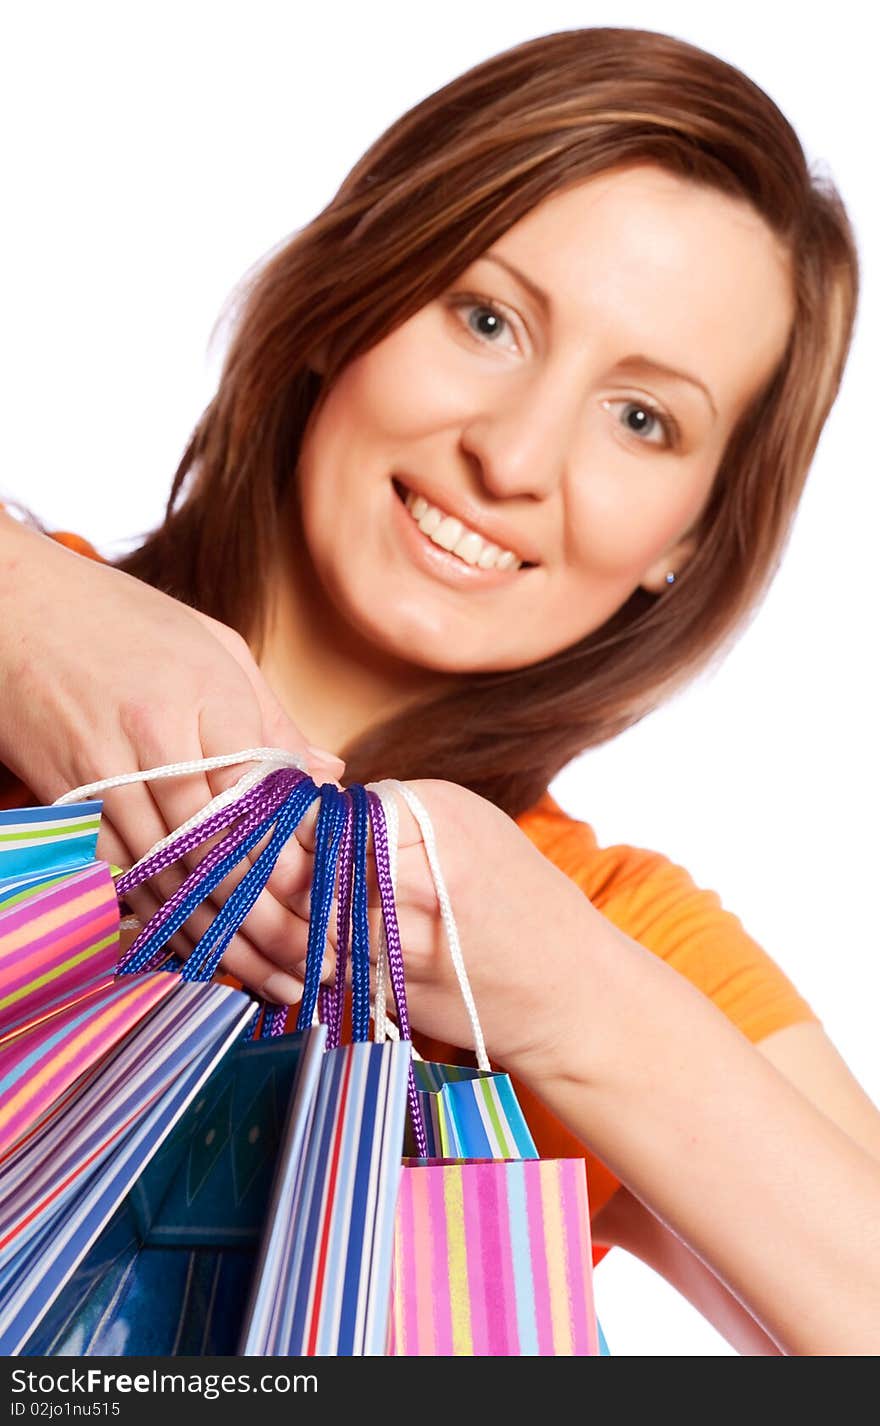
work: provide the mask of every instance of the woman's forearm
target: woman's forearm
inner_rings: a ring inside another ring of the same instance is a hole
[[[507,1063],[579,1137],[589,1144],[613,1172],[713,1270],[787,1354],[872,1354],[880,1352],[880,1165],[795,1089],[697,989],[606,921],[601,932],[589,907],[579,927],[560,927],[560,934],[576,935],[581,972],[555,1012],[561,1023],[554,1044]]]

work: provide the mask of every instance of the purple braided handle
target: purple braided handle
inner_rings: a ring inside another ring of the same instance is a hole
[[[229,826],[231,822],[249,812],[251,808],[277,791],[279,802],[305,774],[295,768],[282,768],[274,771],[243,794],[241,798],[220,809],[183,835],[175,838],[148,860],[132,868],[116,881],[117,892],[122,897],[151,877],[166,869],[181,857],[199,846],[217,831]]]
[[[337,944],[335,973],[332,989],[328,987],[322,999],[322,1006],[328,1027],[327,1049],[340,1046],[344,1011],[351,914],[351,893],[353,862],[353,804],[349,798],[340,851],[337,911]]]
[[[400,1036],[402,1040],[412,1040],[405,993],[404,965],[391,876],[385,812],[379,795],[369,790],[367,796],[381,906],[388,952],[388,966],[397,1013]],[[409,1066],[408,1098],[412,1125],[418,1156],[428,1158],[427,1135],[412,1064]]]
[[[277,809],[305,774],[298,769],[281,768],[250,789],[238,800],[219,810],[117,881],[117,895],[123,897],[125,893],[166,868],[197,847],[236,818],[242,819],[198,864],[187,876],[171,897],[161,905],[140,932],[119,962],[119,969],[123,969],[134,959],[142,945],[159,930],[202,878],[241,843],[256,826]]]

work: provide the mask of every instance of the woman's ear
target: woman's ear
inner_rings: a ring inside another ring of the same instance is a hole
[[[690,534],[685,536],[649,566],[640,580],[640,586],[650,593],[659,594],[665,591],[674,581],[667,578],[669,574],[679,577],[697,549],[697,535]]]

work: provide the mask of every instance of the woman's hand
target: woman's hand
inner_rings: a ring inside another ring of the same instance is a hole
[[[345,765],[328,755],[316,755],[275,698],[238,633],[120,571],[75,554],[0,512],[0,594],[5,612],[0,624],[0,759],[46,804],[77,786],[118,774],[173,762],[204,758],[258,746],[275,746],[300,755],[319,780],[336,779]],[[98,855],[125,868],[244,773],[244,765],[213,772],[112,789],[105,796]],[[237,959],[253,983],[274,968],[266,953],[282,944],[294,914],[266,894],[249,917],[247,932],[236,938]],[[130,895],[132,908],[142,921],[177,887],[184,873],[173,869]],[[184,954],[212,918],[208,907],[195,916],[172,945]],[[232,877],[217,890],[218,904],[240,878]]]
[[[423,780],[408,783],[431,816],[439,859],[460,938],[463,957],[489,1054],[503,1064],[538,1062],[555,1045],[566,1017],[566,983],[574,973],[584,939],[611,929],[578,887],[542,854],[508,815],[476,793],[450,782]],[[474,1040],[441,919],[424,845],[415,818],[399,797],[400,829],[396,901],[405,963],[408,1009],[415,1029],[447,1043],[472,1048]],[[555,945],[552,960],[546,953],[549,932]]]
[[[535,848],[513,820],[491,803],[457,784],[433,780],[408,782],[427,810],[433,823],[439,859],[459,933],[465,963],[489,1053],[500,1062],[536,1063],[554,1048],[567,1015],[566,985],[586,936],[614,932],[579,889]],[[400,828],[395,899],[403,953],[409,1016],[413,1028],[447,1043],[473,1048],[474,1037],[446,939],[428,859],[416,820],[399,795]],[[318,806],[314,803],[281,855],[269,883],[273,896],[296,912],[297,922],[270,986],[248,983],[292,1004],[300,999],[306,958],[313,841]],[[368,859],[368,891],[372,955],[375,962],[381,916],[370,841]],[[325,981],[334,971],[336,908],[333,904],[328,933],[330,948],[324,962]],[[246,968],[233,947],[224,958],[224,966],[247,981]],[[549,931],[555,936],[552,963],[544,952]]]

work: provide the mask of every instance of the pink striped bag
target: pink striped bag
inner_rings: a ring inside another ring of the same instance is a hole
[[[115,887],[108,864],[95,859],[101,804],[90,800],[74,806],[15,809],[0,812],[0,1045],[81,995],[87,987],[110,983],[118,952],[120,918]]]
[[[592,1288],[592,1260],[584,1160],[408,1160],[404,1163],[396,1220],[389,1352],[394,1355],[457,1356],[599,1355],[599,1343]]]
[[[0,812],[0,1159],[26,1138],[66,1101],[67,1094],[160,1003],[174,986],[170,977],[148,977],[135,984],[116,983],[113,975],[118,953],[120,917],[115,886],[107,863],[95,859],[101,803],[89,800],[72,806],[27,808]]]

